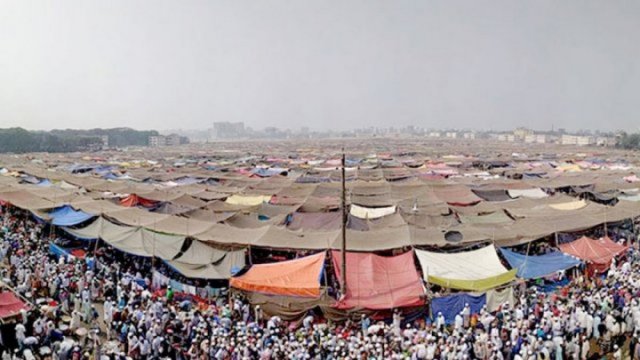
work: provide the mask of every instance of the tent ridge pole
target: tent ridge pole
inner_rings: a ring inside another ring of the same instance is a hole
[[[341,268],[343,289],[342,288],[343,295],[346,295],[347,289],[346,262],[346,230],[347,222],[346,199],[346,183],[345,156],[344,147],[342,148],[341,167],[341,172],[342,196],[341,200],[342,216],[342,239],[341,250],[342,264]]]

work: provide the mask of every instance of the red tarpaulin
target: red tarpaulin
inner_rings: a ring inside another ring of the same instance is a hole
[[[132,194],[120,200],[120,202],[119,202],[121,206],[129,207],[140,206],[148,208],[154,207],[157,203],[156,201],[151,200],[140,197],[136,194]]]
[[[342,309],[361,308],[373,310],[379,310],[424,305],[424,289],[414,262],[414,253],[411,251],[401,255],[390,257],[384,257],[369,253],[359,253],[347,252],[346,258],[347,268],[347,293],[338,302],[337,307]],[[333,251],[332,255],[335,273],[341,283],[342,259],[340,251]]]
[[[569,243],[559,245],[560,250],[563,252],[581,259],[591,264],[594,264],[599,272],[604,270],[610,263],[613,258],[625,251],[628,247],[613,242],[610,238],[606,237],[596,240],[584,236],[574,241]]]
[[[0,318],[5,318],[14,316],[19,314],[21,309],[28,309],[28,306],[13,293],[9,291],[0,292]]]

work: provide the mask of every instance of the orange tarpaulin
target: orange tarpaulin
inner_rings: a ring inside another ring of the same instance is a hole
[[[316,297],[320,296],[320,280],[324,266],[325,256],[325,251],[317,254],[298,259],[268,264],[261,264],[252,266],[245,274],[230,279],[230,286],[241,290],[264,293],[265,294],[294,296],[307,297]]]
[[[155,201],[143,198],[135,194],[132,194],[120,200],[120,202],[119,202],[121,206],[129,207],[140,206],[148,208],[155,206],[158,203]]]
[[[574,241],[558,246],[562,252],[572,255],[593,264],[607,266],[614,257],[625,251],[628,247],[613,242],[610,238],[606,237],[596,240],[584,236]]]
[[[424,290],[421,279],[416,269],[413,250],[401,255],[390,257],[379,256],[371,253],[360,253],[346,252],[347,293],[338,302],[337,307],[342,309],[361,308],[379,310],[424,305]],[[336,275],[342,283],[341,271],[342,259],[340,251],[332,251],[332,257]]]

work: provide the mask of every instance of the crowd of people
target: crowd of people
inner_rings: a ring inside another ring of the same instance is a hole
[[[9,323],[5,323],[0,346],[2,359],[26,359],[39,358],[72,359],[241,359],[437,359],[450,360],[473,359],[545,360],[549,359],[599,359],[606,355],[614,359],[640,359],[640,253],[631,246],[628,253],[613,262],[607,273],[598,277],[574,276],[569,285],[553,292],[544,292],[531,283],[519,293],[515,304],[503,303],[497,311],[489,312],[486,308],[474,315],[467,306],[449,324],[442,314],[423,315],[407,320],[400,311],[393,312],[393,318],[383,321],[364,315],[356,319],[332,323],[313,311],[293,325],[276,316],[267,317],[259,306],[253,307],[236,295],[201,301],[181,295],[170,288],[151,289],[150,261],[92,249],[83,260],[61,256],[57,258],[49,252],[49,237],[44,226],[22,212],[0,207],[0,268],[4,291],[14,291],[31,305]]]

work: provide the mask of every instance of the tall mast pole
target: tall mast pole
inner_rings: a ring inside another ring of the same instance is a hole
[[[342,169],[341,171],[342,175],[342,202],[341,200],[342,206],[342,247],[341,251],[342,261],[342,267],[341,271],[342,275],[342,281],[343,287],[342,291],[344,295],[346,295],[347,289],[346,264],[346,231],[347,221],[346,198],[346,190],[345,159],[344,146],[342,149],[342,157],[341,161]]]

